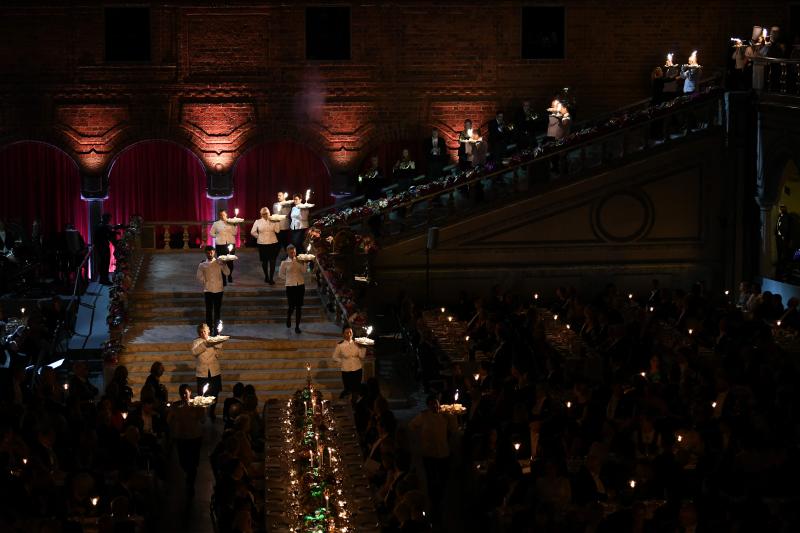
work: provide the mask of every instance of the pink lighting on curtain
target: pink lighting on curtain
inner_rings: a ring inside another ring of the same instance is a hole
[[[154,140],[136,144],[122,152],[114,162],[110,171],[108,199],[104,202],[103,211],[112,214],[112,223],[126,223],[133,214],[141,215],[145,221],[196,222],[213,219],[213,203],[206,195],[206,174],[201,162],[188,150],[170,141]],[[200,245],[200,226],[190,226],[190,244]],[[182,233],[182,229],[176,225],[170,232]]]
[[[233,217],[233,209],[239,207],[242,217],[249,219],[257,218],[261,206],[267,206],[271,210],[279,191],[304,194],[307,189],[313,190],[310,202],[319,207],[332,204],[334,199],[330,196],[331,177],[328,169],[322,159],[310,149],[301,144],[290,141],[274,141],[261,144],[242,155],[234,168],[234,196],[228,200],[229,215]]]
[[[62,231],[66,222],[72,222],[88,243],[87,203],[81,199],[80,187],[81,183],[80,174],[76,163],[65,153],[54,146],[39,142],[25,141],[6,146],[0,150],[0,217],[7,221],[20,224],[26,235],[30,235],[32,222],[35,217],[40,217],[42,224],[42,234],[46,236]]]

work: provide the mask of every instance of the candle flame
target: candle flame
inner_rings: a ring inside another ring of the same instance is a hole
[[[122,413],[122,417],[125,421],[127,419],[128,415],[127,411]]]
[[[92,505],[96,507],[99,501],[99,498],[97,497],[92,497],[91,500]]]
[[[217,333],[219,334],[223,329],[223,321],[220,320],[217,327]]]
[[[667,54],[667,60],[668,62],[672,62],[674,55],[674,54],[670,52],[670,53]]]
[[[21,314],[23,314],[24,315],[26,310],[27,309],[23,307],[22,309],[21,307]]]
[[[23,465],[27,465],[28,459],[26,458],[24,458],[22,459]]]
[[[228,244],[228,251],[229,253],[232,252],[234,245],[232,244]]]
[[[632,489],[636,487],[636,481],[634,480],[630,480],[629,483],[630,488],[632,488]]]
[[[235,208],[234,211],[235,216],[238,216],[239,212],[239,208]]]
[[[373,329],[373,326],[369,325],[371,326],[367,326],[366,331],[367,336],[368,336],[372,333]]]
[[[311,193],[311,189],[307,189],[305,196],[306,203],[307,202],[308,202]]]
[[[209,383],[207,383],[203,386],[202,393],[204,396],[207,392],[209,388]]]
[[[728,296],[730,292],[729,290],[725,290],[724,294],[727,296],[727,294]]]
[[[66,382],[63,386],[63,387],[65,391],[69,389],[69,384],[67,383]],[[780,325],[780,324],[781,323],[777,324]]]
[[[556,314],[553,316],[554,320],[558,320],[558,314]]]
[[[539,294],[537,293],[534,294],[534,299],[537,300],[538,300],[539,296]]]
[[[449,322],[452,322],[453,318],[452,316],[448,316],[447,318]]]
[[[678,436],[677,434],[677,442],[682,442],[683,438],[683,436],[679,434]]]
[[[312,248],[312,244],[310,242],[307,247],[307,252],[310,252]]]
[[[445,308],[443,307],[440,308],[441,312],[441,313],[445,313]]]
[[[640,376],[643,378],[647,377],[646,376],[646,373],[644,372],[640,372]]]
[[[516,441],[513,445],[515,450],[519,450],[521,446],[521,443],[517,442]]]
[[[633,299],[633,293],[629,293],[628,296],[629,299]]]
[[[691,328],[688,329],[688,334],[691,335],[693,334],[693,329]]]
[[[566,407],[569,408],[571,408],[571,401],[567,401],[566,403]]]
[[[465,341],[469,341],[470,337],[468,334],[465,338]]]
[[[454,395],[454,401],[457,402],[459,397],[459,391],[457,388],[456,391]]]
[[[716,408],[717,406],[717,402],[715,401],[711,403],[712,407],[712,408]]]
[[[473,377],[476,382],[479,380],[480,375],[478,373],[474,373],[476,374],[473,374]]]
[[[566,324],[566,329],[570,330],[571,328],[570,324]]]

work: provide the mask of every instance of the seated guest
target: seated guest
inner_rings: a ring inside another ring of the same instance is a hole
[[[411,159],[409,149],[402,149],[401,158],[397,161],[393,167],[393,177],[398,186],[396,192],[398,193],[406,191],[411,187],[416,173],[416,167],[415,162]]]
[[[510,142],[511,136],[511,132],[509,126],[505,123],[503,111],[498,111],[493,119],[489,122],[488,129],[488,135],[489,149],[493,159],[500,160],[507,155],[507,147]]]
[[[151,365],[150,372],[147,378],[140,394],[140,398],[143,400],[147,397],[154,400],[158,409],[163,411],[168,401],[168,393],[166,387],[159,381],[164,373],[164,366],[160,361],[156,361]]]
[[[241,414],[243,405],[242,398],[244,394],[245,387],[240,381],[233,386],[232,393],[233,395],[225,400],[223,406],[223,419],[226,429],[233,427],[234,420]]]
[[[89,372],[87,362],[78,360],[73,363],[73,374],[69,381],[69,393],[70,397],[77,397],[82,402],[90,402],[94,401],[99,391],[94,385],[89,382],[88,378]]]
[[[430,136],[423,141],[423,150],[426,155],[427,161],[427,177],[433,179],[440,177],[442,173],[442,170],[447,163],[447,148],[445,140],[439,134],[437,129],[433,128]]]

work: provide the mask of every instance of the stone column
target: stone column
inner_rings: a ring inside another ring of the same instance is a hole
[[[761,199],[757,198],[760,209],[760,236],[761,240],[760,253],[760,275],[763,277],[774,277],[775,273],[774,268],[774,264],[775,260],[773,251],[774,245],[774,239],[773,235],[775,223],[773,217],[774,205],[763,203]]]

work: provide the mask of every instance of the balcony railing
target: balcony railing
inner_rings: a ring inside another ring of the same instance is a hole
[[[618,115],[596,126],[579,130],[564,141],[545,144],[538,149],[520,152],[501,163],[492,163],[451,176],[431,181],[385,199],[368,202],[364,205],[327,213],[313,224],[328,235],[347,227],[357,231],[368,231],[367,226],[381,219],[384,234],[399,233],[410,226],[422,228],[446,218],[463,214],[463,206],[457,206],[455,200],[456,192],[476,193],[480,198],[472,208],[489,208],[494,200],[519,198],[520,179],[527,179],[530,191],[536,185],[567,178],[574,179],[621,163],[624,159],[723,125],[722,91],[712,89],[704,93],[680,98],[665,105],[645,108],[628,114]],[[426,212],[420,217],[420,208]]]
[[[800,59],[782,59],[765,57],[767,58],[753,58],[753,89],[759,92],[764,93],[800,96]]]

